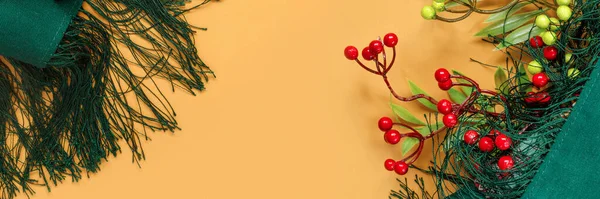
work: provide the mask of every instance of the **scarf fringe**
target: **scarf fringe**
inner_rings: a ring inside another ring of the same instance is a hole
[[[186,1],[154,0],[150,1],[130,0],[113,1],[95,0],[85,0],[84,5],[69,27],[55,54],[48,63],[49,67],[41,69],[16,60],[7,59],[10,64],[1,63],[0,71],[0,132],[0,153],[3,157],[0,161],[0,188],[3,198],[11,199],[21,192],[30,195],[35,193],[31,186],[38,185],[46,186],[49,192],[51,185],[56,185],[69,177],[74,181],[81,179],[84,173],[94,173],[100,171],[100,164],[111,155],[115,156],[120,153],[123,147],[132,152],[134,162],[145,159],[141,141],[148,139],[148,131],[173,131],[179,129],[175,117],[176,113],[158,87],[155,80],[162,79],[171,82],[171,90],[178,88],[192,94],[205,89],[204,83],[215,76],[205,63],[198,57],[193,38],[194,29],[181,14],[211,1],[205,0],[189,9],[181,7]]]

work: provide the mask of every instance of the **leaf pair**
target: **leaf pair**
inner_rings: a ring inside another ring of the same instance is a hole
[[[397,117],[402,120],[408,123],[418,126],[425,126],[426,124],[422,121],[417,118],[405,108],[401,106],[391,103],[390,104],[392,110]],[[405,154],[418,144],[418,139],[409,137],[406,137],[402,143],[401,150],[402,154]],[[421,135],[425,136],[429,134],[429,131],[425,130],[429,128],[424,127],[416,128],[416,129]]]

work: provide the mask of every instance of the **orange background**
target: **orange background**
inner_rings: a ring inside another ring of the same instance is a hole
[[[453,24],[423,20],[420,15],[421,6],[431,3],[427,0],[374,0],[366,1],[330,0],[326,1],[312,0],[297,1],[279,0],[240,1],[227,0],[209,4],[188,14],[189,23],[209,29],[197,33],[197,45],[200,55],[216,72],[218,78],[208,82],[208,90],[196,97],[180,92],[167,94],[176,110],[182,130],[174,134],[158,132],[152,135],[153,140],[144,145],[147,158],[139,167],[131,162],[130,154],[125,153],[102,165],[102,171],[76,183],[67,182],[55,188],[49,193],[43,188],[38,189],[34,199],[178,198],[209,199],[236,198],[340,198],[348,199],[387,198],[390,190],[399,188],[396,182],[397,175],[383,169],[383,161],[388,158],[400,159],[399,147],[386,144],[376,124],[379,117],[393,115],[388,106],[389,93],[380,78],[366,72],[342,55],[345,45],[365,46],[372,40],[389,32],[393,32],[399,35],[398,59],[389,76],[396,90],[403,95],[409,95],[407,80],[412,80],[436,98],[447,98],[446,94],[438,89],[432,74],[437,67],[445,67],[459,70],[478,81],[486,88],[493,88],[493,68],[486,68],[468,60],[474,58],[491,64],[504,64],[504,55],[499,52],[492,52],[493,47],[472,36],[481,28],[485,16],[474,15],[467,20]],[[418,115],[424,111],[419,103],[402,103]],[[417,163],[423,167],[431,158],[426,151]],[[411,180],[417,172],[411,171],[406,176]],[[162,82],[166,91],[171,87]]]

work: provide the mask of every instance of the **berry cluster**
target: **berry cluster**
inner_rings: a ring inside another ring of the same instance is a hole
[[[512,145],[512,139],[506,135],[495,129],[493,129],[485,136],[480,138],[480,134],[475,130],[467,130],[464,134],[463,139],[465,143],[469,145],[473,145],[477,143],[480,151],[485,152],[491,152],[495,149],[502,151],[506,151],[510,149]],[[510,155],[507,155],[500,157],[500,158],[497,164],[501,170],[506,170],[511,169],[514,165],[514,161]]]
[[[561,24],[561,21],[566,21],[570,19],[572,14],[572,10],[569,6],[572,0],[557,0],[558,7],[556,11],[558,19],[553,17],[549,17],[545,14],[538,15],[535,20],[535,25],[540,28],[547,30],[529,39],[529,46],[533,49],[542,49],[545,60],[534,60],[529,63],[527,69],[532,76],[531,82],[536,87],[541,90],[551,81],[545,72],[542,63],[545,65],[549,65],[553,62],[559,61],[558,58],[561,53],[554,45],[559,35],[556,32]],[[547,92],[543,91],[538,92],[528,92],[525,102],[531,105],[546,105],[551,99]],[[568,76],[575,77],[579,74],[579,70],[575,68],[570,68],[568,71]],[[570,53],[564,53],[564,63],[569,63],[571,60],[573,55]]]
[[[401,134],[396,130],[392,128],[394,124],[392,120],[388,117],[382,117],[378,122],[378,126],[380,130],[385,132],[384,135],[384,139],[387,143],[395,145],[400,141],[402,137],[416,137],[421,140],[423,138],[420,134],[416,135],[412,133]],[[408,159],[417,155],[413,153],[413,154],[401,160],[396,161],[392,159],[385,160],[384,165],[385,169],[389,171],[395,171],[397,174],[402,175],[407,174],[409,166],[416,158],[411,161],[407,163]],[[422,144],[418,147],[422,148]]]
[[[369,72],[382,77],[391,94],[397,99],[401,101],[413,101],[419,99],[424,99],[437,105],[437,112],[444,115],[442,120],[444,127],[428,134],[427,136],[423,136],[416,130],[410,126],[402,123],[394,123],[389,117],[382,117],[378,122],[379,129],[384,132],[384,140],[388,143],[393,145],[397,144],[405,137],[410,137],[418,139],[419,143],[417,149],[400,160],[387,159],[384,163],[386,170],[393,171],[401,175],[406,174],[410,165],[418,158],[422,150],[425,140],[433,137],[444,130],[453,128],[459,124],[458,119],[460,115],[467,113],[479,113],[501,117],[502,115],[493,112],[489,112],[481,107],[471,106],[479,96],[483,94],[497,96],[503,100],[504,97],[493,91],[481,89],[475,81],[467,77],[460,75],[452,75],[447,69],[441,68],[435,71],[434,76],[440,89],[447,91],[454,86],[465,86],[474,88],[477,92],[472,92],[463,103],[457,104],[445,99],[438,101],[429,96],[423,94],[419,94],[408,97],[402,97],[396,93],[389,82],[387,75],[394,63],[396,56],[396,51],[395,47],[398,42],[398,38],[393,32],[385,35],[382,43],[381,39],[371,41],[367,47],[364,47],[361,53],[364,60],[374,62],[375,69],[369,68],[358,59],[359,55],[358,49],[353,46],[347,46],[344,51],[345,57],[350,60],[356,61],[361,67]],[[498,132],[481,138],[477,132],[472,130],[465,133],[465,141],[469,144],[474,144],[478,142],[482,151],[492,151],[494,146],[500,150],[508,150],[512,144],[512,139],[505,135]],[[388,65],[385,47],[392,48],[393,55],[390,63]],[[407,133],[401,133],[397,130],[393,129],[394,125],[402,126],[410,131]],[[507,163],[512,163],[512,161],[504,161],[507,159],[502,157],[501,162]],[[500,168],[508,169],[513,166],[502,165]],[[451,79],[462,79],[463,84],[459,81],[455,82]]]

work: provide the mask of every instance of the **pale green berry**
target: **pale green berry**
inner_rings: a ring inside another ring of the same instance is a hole
[[[572,57],[572,53],[568,53],[566,54],[565,55],[565,62],[568,63],[570,62]]]
[[[543,14],[537,16],[535,22],[536,26],[543,29],[547,29],[550,24],[550,20],[547,15]]]
[[[433,0],[433,2],[442,3],[446,2],[444,1],[446,0]]]
[[[570,68],[569,70],[568,68],[567,74],[568,72],[568,77],[574,78],[578,76],[580,72],[578,69],[574,68]]]
[[[431,6],[424,6],[421,11],[421,15],[424,19],[429,20],[435,19],[436,13],[435,9]]]
[[[556,18],[552,17],[550,19],[549,17],[550,23],[550,30],[554,31],[557,30],[560,25],[560,21]]]
[[[558,18],[563,21],[567,21],[571,16],[572,15],[572,11],[571,8],[567,6],[562,5],[558,7],[556,11]]]
[[[432,6],[435,10],[437,12],[443,12],[445,9],[445,3],[441,2],[442,3],[436,2],[434,1],[432,4]]]
[[[540,33],[537,35],[541,37],[543,38],[543,37],[546,32],[547,31],[544,31]]]
[[[534,75],[539,73],[543,71],[543,67],[542,66],[538,61],[534,60],[535,61],[531,61],[528,65],[528,68],[527,68],[530,73],[530,74]]]
[[[556,3],[560,6],[567,6],[573,1],[571,0],[556,0]]]
[[[542,39],[545,44],[549,46],[552,45],[556,42],[556,33],[549,31],[545,31],[547,32],[543,34]]]

